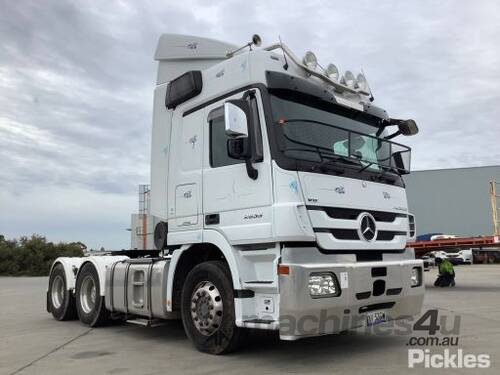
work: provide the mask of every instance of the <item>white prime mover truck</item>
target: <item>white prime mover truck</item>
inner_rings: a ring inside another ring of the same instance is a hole
[[[159,64],[154,99],[151,156],[151,213],[155,218],[154,241],[156,249],[112,252],[107,255],[56,259],[51,269],[47,294],[47,310],[58,320],[78,319],[92,328],[119,319],[150,325],[163,319],[181,319],[187,335],[199,350],[219,355],[235,349],[243,340],[248,329],[276,330],[284,341],[335,333],[358,327],[419,314],[423,300],[422,263],[406,245],[415,235],[415,220],[408,210],[403,175],[409,173],[410,148],[390,140],[399,135],[412,135],[419,131],[414,121],[391,119],[383,109],[373,106],[373,97],[363,73],[356,77],[347,70],[342,76],[333,64],[321,68],[311,51],[301,60],[282,42],[261,48],[258,35],[242,48],[207,38],[167,34],[160,37],[155,56]]]

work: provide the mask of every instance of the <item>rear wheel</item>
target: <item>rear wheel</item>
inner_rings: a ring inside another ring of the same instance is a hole
[[[186,334],[194,344],[198,350],[212,354],[223,354],[233,351],[238,348],[243,340],[245,331],[235,325],[235,319],[233,287],[229,270],[226,264],[220,261],[210,261],[199,264],[192,269],[186,278],[182,292],[182,303],[181,307],[182,319]]]
[[[62,264],[58,264],[53,267],[49,280],[48,305],[48,309],[52,314],[55,319],[60,321],[76,319],[77,317],[75,302],[75,299],[71,292],[67,288],[67,284],[64,269]]]
[[[92,327],[102,326],[108,323],[110,319],[110,314],[105,305],[104,297],[100,297],[100,284],[97,271],[92,263],[86,263],[81,270],[78,276],[76,284],[76,309],[81,322]]]

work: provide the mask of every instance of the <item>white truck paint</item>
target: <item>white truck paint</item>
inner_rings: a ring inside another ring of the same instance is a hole
[[[400,134],[416,133],[411,121],[391,120],[385,112],[371,103],[369,89],[359,77],[357,83],[330,78],[316,66],[303,62],[282,44],[229,54],[235,47],[226,43],[199,37],[166,34],[161,36],[155,56],[159,63],[157,85],[154,92],[151,162],[151,213],[154,217],[157,251],[131,251],[108,256],[92,256],[85,258],[60,258],[55,261],[47,294],[47,308],[59,321],[74,317],[74,305],[81,321],[92,326],[101,325],[108,317],[143,318],[148,325],[156,318],[174,318],[181,314],[188,335],[200,350],[217,354],[233,350],[241,339],[241,328],[280,330],[280,338],[288,340],[337,332],[382,319],[394,319],[419,313],[423,302],[422,264],[405,244],[414,238],[414,224],[408,211],[404,184],[399,174],[407,169],[403,159],[410,153],[402,145],[388,142],[390,126],[398,125]],[[306,329],[288,323],[310,317],[312,322],[320,320],[323,312],[343,321],[334,327],[319,326]],[[57,289],[53,280],[61,275],[57,264],[64,268],[65,291]]]

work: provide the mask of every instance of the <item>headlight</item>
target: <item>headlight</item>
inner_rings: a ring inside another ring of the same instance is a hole
[[[421,267],[413,267],[411,273],[411,287],[415,287],[420,286],[422,282],[422,278]]]
[[[339,288],[336,276],[332,273],[314,273],[310,274],[309,281],[309,290],[310,296],[314,298],[325,297],[331,297],[340,295],[340,288]]]

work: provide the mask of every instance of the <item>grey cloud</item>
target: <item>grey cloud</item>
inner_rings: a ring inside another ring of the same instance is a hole
[[[72,199],[97,202],[96,192],[119,205],[128,200],[135,208],[137,183],[148,182],[152,92],[156,74],[153,53],[159,35],[164,31],[207,36],[241,44],[253,33],[262,34],[265,44],[275,42],[279,35],[299,55],[311,48],[324,65],[334,61],[342,69],[365,70],[378,104],[395,117],[414,117],[422,128],[419,136],[402,140],[414,148],[413,162],[416,169],[498,164],[499,152],[500,51],[498,47],[500,4],[492,1],[334,1],[261,1],[156,1],[127,2],[79,1],[71,2],[22,0],[3,4],[0,16],[0,150],[2,205],[11,207],[11,199],[32,203],[31,193],[42,198],[44,190],[64,189],[58,194],[59,204],[72,206]],[[45,228],[55,239],[87,240],[92,245],[126,244],[126,233],[103,242],[95,240],[95,228],[87,220],[71,219],[82,231],[69,230],[65,224],[69,220],[63,209],[52,226]],[[17,235],[37,228],[28,204],[22,204],[14,216],[0,213],[0,232]],[[95,207],[93,212],[104,228],[115,230],[129,220],[112,204],[114,212],[102,219],[102,207]],[[42,202],[37,207],[37,213],[50,216],[53,206]]]

